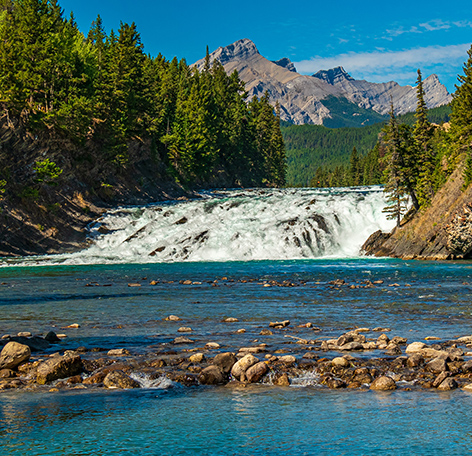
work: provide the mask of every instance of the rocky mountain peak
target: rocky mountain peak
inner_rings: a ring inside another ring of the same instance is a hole
[[[217,59],[223,65],[231,61],[236,60],[247,60],[255,55],[259,55],[259,52],[256,47],[254,43],[249,39],[245,38],[237,41],[229,45],[224,47],[220,47],[211,55],[212,59]]]
[[[341,66],[332,69],[326,70],[321,70],[314,74],[312,76],[322,80],[332,85],[335,85],[346,80],[351,81],[355,80],[344,70],[345,69]]]
[[[294,64],[291,62],[289,58],[283,58],[277,61],[272,61],[272,63],[274,63],[277,65],[287,69],[288,70],[296,73],[297,71]]]

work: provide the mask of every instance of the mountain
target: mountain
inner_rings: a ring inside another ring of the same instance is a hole
[[[287,57],[276,61],[270,61],[261,55],[252,41],[248,39],[242,39],[228,46],[219,48],[210,55],[210,63],[218,59],[228,73],[237,70],[241,78],[245,83],[249,96],[262,96],[267,90],[273,103],[279,102],[281,109],[281,119],[297,125],[306,124],[324,125],[331,127],[370,125],[384,119],[390,108],[390,101],[392,97],[396,113],[401,114],[414,111],[416,107],[416,88],[411,86],[400,86],[397,82],[373,83],[362,80],[355,80],[341,67],[319,71],[311,76],[298,74],[294,65]],[[431,75],[423,81],[427,106],[432,108],[449,103],[452,97],[441,83],[436,75]],[[193,64],[200,69],[204,66],[204,58]]]

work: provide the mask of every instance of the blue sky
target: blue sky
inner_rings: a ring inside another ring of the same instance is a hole
[[[185,58],[189,64],[204,56],[207,44],[211,51],[242,38],[249,38],[255,43],[262,55],[271,60],[289,56],[301,74],[307,74],[341,65],[355,78],[376,82],[396,81],[402,84],[415,85],[417,67],[421,68],[424,77],[436,72],[451,93],[472,42],[472,1],[463,1],[450,3],[437,0],[396,1],[392,2],[366,1],[362,2],[318,0],[231,2],[202,0],[198,2],[185,0],[176,1],[66,0],[58,0],[68,16],[72,10],[81,30],[86,33],[97,14],[101,14],[107,32],[119,28],[120,21],[137,24],[146,52],[156,56],[160,52],[169,59],[173,57]]]

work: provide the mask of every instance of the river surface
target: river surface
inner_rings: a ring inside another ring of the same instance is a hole
[[[42,335],[51,330],[67,335],[59,349],[90,348],[126,348],[136,355],[158,352],[172,344],[180,325],[194,328],[190,336],[197,348],[216,341],[224,352],[257,342],[267,343],[270,351],[287,348],[290,340],[283,331],[270,336],[259,335],[273,320],[291,320],[291,334],[301,338],[331,339],[354,327],[386,327],[413,343],[432,335],[444,340],[472,334],[472,262],[421,262],[359,257],[359,246],[372,231],[392,227],[382,214],[383,198],[378,188],[338,192],[307,190],[207,194],[199,201],[117,210],[104,216],[91,230],[93,242],[89,249],[78,254],[0,262],[0,333],[13,334],[23,330]],[[291,387],[275,387],[269,383],[243,387],[184,387],[165,380],[151,381],[144,376],[137,378],[144,387],[136,391],[80,390],[49,392],[47,388],[34,391],[0,392],[0,454],[17,455],[168,455],[193,455],[340,454],[344,455],[467,454],[471,449],[472,395],[460,390],[448,392],[404,388],[388,393],[354,390],[332,391],[318,384],[317,379],[308,373],[293,379]],[[297,326],[311,321],[320,331]],[[350,285],[335,286],[329,282],[340,278]],[[181,317],[181,322],[164,321],[171,314]],[[224,323],[227,317],[238,318],[238,323]],[[74,322],[81,325],[76,329],[63,329]],[[372,288],[363,288],[367,282],[379,282]],[[354,356],[379,356],[363,352]],[[304,354],[300,346],[297,358]]]

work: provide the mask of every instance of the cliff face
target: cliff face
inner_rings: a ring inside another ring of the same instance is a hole
[[[452,259],[463,259],[472,257],[472,185],[466,191],[462,190],[464,182],[462,177],[463,167],[458,167],[434,198],[430,207],[417,213],[413,218],[389,234],[376,232],[364,244],[363,249],[367,255],[388,256],[405,259],[441,260]]]

